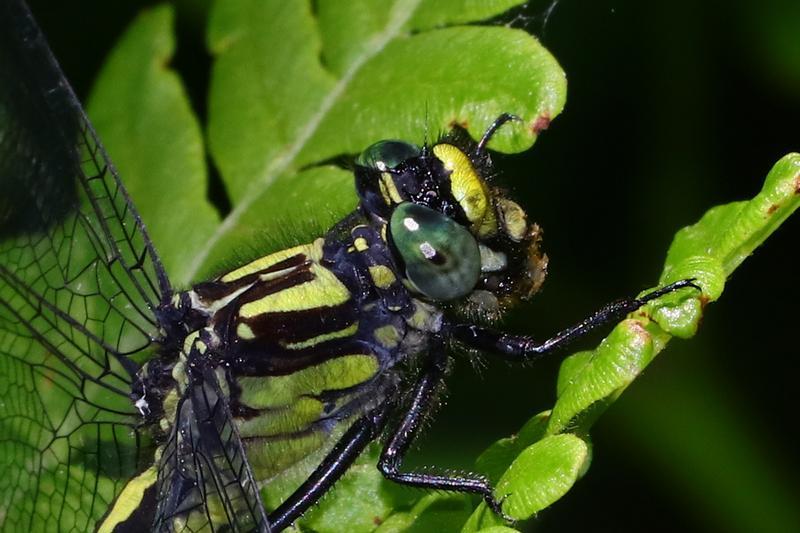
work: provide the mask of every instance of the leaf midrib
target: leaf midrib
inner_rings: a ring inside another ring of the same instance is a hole
[[[303,126],[299,129],[294,141],[287,145],[286,149],[275,156],[259,174],[260,178],[251,182],[240,200],[223,220],[192,260],[186,274],[187,281],[194,279],[216,245],[227,233],[233,229],[252,204],[264,193],[278,176],[291,166],[314,133],[364,64],[384,50],[387,45],[400,34],[419,6],[421,0],[400,0],[394,5],[384,28],[371,39],[370,45],[363,48],[363,52],[355,57],[351,64],[323,98],[316,113],[312,114]]]

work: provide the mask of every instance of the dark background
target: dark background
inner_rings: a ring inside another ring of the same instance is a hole
[[[655,284],[672,235],[713,205],[753,197],[773,163],[787,152],[800,150],[800,2],[789,0],[643,2],[632,0],[531,2],[523,19],[560,61],[569,79],[568,106],[529,153],[498,158],[498,166],[510,177],[521,203],[544,228],[551,269],[544,291],[511,320],[509,326],[545,337],[609,301]],[[571,531],[586,527],[596,531],[800,531],[800,461],[797,440],[797,303],[800,299],[795,251],[800,237],[800,215],[795,215],[732,276],[720,301],[709,307],[699,335],[690,342],[674,341],[596,425],[593,431],[594,459],[588,474],[569,494],[528,527],[540,531]],[[468,363],[459,364],[451,381],[448,402],[420,446],[418,462],[466,466],[491,442],[516,430],[527,417],[552,405],[558,358],[523,372],[492,361],[478,372]],[[80,97],[84,100],[107,51],[144,3],[87,1],[62,3],[31,0],[33,10]],[[186,83],[197,111],[203,116],[209,61],[202,44],[206,2],[178,2],[179,51],[174,64]]]

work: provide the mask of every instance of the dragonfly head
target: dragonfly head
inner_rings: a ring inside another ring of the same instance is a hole
[[[477,144],[462,130],[456,129],[435,144],[419,146],[401,140],[384,140],[373,144],[357,157],[355,173],[361,208],[375,223],[386,226],[386,237],[399,271],[405,275],[405,283],[413,291],[433,301],[477,303],[478,307],[500,308],[511,298],[528,298],[537,291],[544,278],[547,260],[539,248],[541,232],[536,224],[529,223],[525,211],[501,189],[492,185],[489,180],[493,173],[485,146],[491,135],[511,117],[504,115],[494,122]]]

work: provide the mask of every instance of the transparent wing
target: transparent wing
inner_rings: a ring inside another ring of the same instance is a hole
[[[214,373],[208,369],[201,379],[196,379],[188,388],[179,405],[176,423],[162,454],[157,490],[158,505],[153,530],[158,531],[193,532],[201,531],[266,532],[270,530],[258,489],[245,456],[241,440],[232,422],[229,410]]]
[[[155,309],[170,297],[170,287],[137,214],[83,112],[24,3],[18,0],[0,0],[0,529],[7,531],[90,531],[129,477],[140,468],[146,446],[135,429],[138,417],[129,396],[134,372],[160,335]]]

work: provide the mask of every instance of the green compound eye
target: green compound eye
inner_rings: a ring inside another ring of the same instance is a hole
[[[475,239],[468,230],[443,214],[426,207],[412,203],[404,203],[397,206],[391,217],[389,228],[394,245],[405,263],[407,279],[424,295],[434,300],[445,301],[461,297],[472,291],[479,278],[481,263],[479,248]]]
[[[364,150],[356,159],[356,164],[363,167],[373,168],[382,171],[394,168],[404,161],[411,158],[419,156],[421,152],[419,147],[408,142],[395,140],[384,140],[373,144]]]

